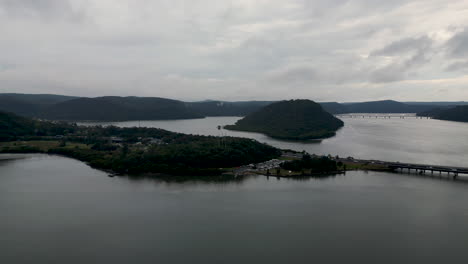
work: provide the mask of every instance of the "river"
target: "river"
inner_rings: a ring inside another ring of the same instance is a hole
[[[297,181],[257,176],[231,182],[190,181],[184,182],[118,177],[110,178],[105,173],[92,169],[78,161],[57,156],[35,155],[12,155],[18,159],[0,161],[0,209],[2,213],[0,220],[0,263],[248,263],[461,263],[468,258],[468,206],[468,184],[445,179],[372,172],[351,172],[344,176]]]
[[[112,177],[79,161],[63,157],[34,154],[0,154],[0,263],[71,263],[237,263],[464,263],[468,257],[468,184],[464,181],[454,181],[449,178],[387,173],[357,171],[334,177],[303,180],[278,179],[273,177],[255,176],[229,181],[201,180]],[[319,153],[381,159],[462,165],[466,163],[468,127],[464,124],[433,120],[409,119],[345,119],[346,126],[339,131],[337,136],[318,143],[300,143],[282,142],[257,134],[216,130],[216,126],[235,122],[237,118],[222,117],[193,120],[140,122],[141,126],[159,127],[174,131],[199,134],[246,136],[280,147]],[[139,122],[123,122],[119,126],[133,126]]]

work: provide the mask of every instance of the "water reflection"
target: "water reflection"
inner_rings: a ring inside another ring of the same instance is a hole
[[[346,173],[344,173],[339,174],[327,174],[308,176],[304,176],[284,177],[279,177],[274,175],[266,176],[262,175],[262,177],[266,177],[267,180],[274,180],[272,179],[279,181],[283,180],[286,181],[300,181],[304,182],[311,181],[323,181],[328,180],[339,177],[343,177],[347,174]]]
[[[3,162],[12,162],[18,160],[29,158],[35,155],[33,154],[6,154],[0,153],[0,163]]]
[[[128,180],[134,182],[144,182],[160,184],[168,184],[166,185],[175,184],[188,184],[186,185],[195,184],[209,184],[220,185],[235,184],[239,184],[243,183],[248,176],[234,176],[230,175],[212,176],[183,176],[161,175],[120,175],[115,177],[117,177]]]
[[[257,176],[217,181],[181,178],[159,179],[111,177],[78,161],[56,156],[36,155],[26,159],[6,162],[0,167],[0,212],[4,213],[0,219],[0,263],[116,263],[289,263],[317,262],[322,263],[417,263],[461,263],[468,258],[466,247],[468,243],[468,215],[465,204],[468,199],[467,185],[426,176],[388,173],[353,171],[344,176],[295,179]]]

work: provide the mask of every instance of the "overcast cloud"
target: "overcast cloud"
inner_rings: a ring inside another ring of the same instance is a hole
[[[423,0],[419,1],[341,0],[236,0],[232,1],[210,0],[158,0],[0,0],[0,92],[49,93],[85,96],[120,95],[154,96],[188,100],[218,99],[225,100],[261,100],[299,98],[307,98],[319,101],[355,101],[389,99],[404,100],[468,100],[468,0]]]

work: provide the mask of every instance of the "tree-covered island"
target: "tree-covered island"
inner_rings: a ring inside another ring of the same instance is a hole
[[[309,100],[291,100],[289,101],[283,101],[271,104],[255,112],[248,115],[233,125],[224,126],[226,129],[244,131],[264,133],[270,137],[287,140],[302,140],[319,139],[334,136],[336,131],[344,125],[343,121],[335,117],[331,114],[325,111],[319,104]]]

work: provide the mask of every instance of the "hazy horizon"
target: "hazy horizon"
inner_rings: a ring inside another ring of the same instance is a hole
[[[394,101],[404,103],[463,103],[468,102],[463,100],[445,101],[421,101],[423,100],[417,101],[413,100],[409,101],[403,101],[395,100],[390,98],[386,99],[373,100],[365,101],[317,101],[312,98],[285,98],[273,100],[264,100],[260,98],[253,99],[249,100],[228,100],[214,99],[210,98],[197,100],[184,100],[179,98],[152,96],[125,95],[124,96],[114,95],[89,96],[81,96],[61,94],[39,93],[22,93],[10,92],[0,92],[0,95],[5,94],[33,95],[42,95],[61,96],[65,96],[81,98],[86,98],[109,97],[146,97],[161,98],[173,100],[177,100],[187,102],[199,102],[212,101],[235,102],[240,102],[259,101],[257,102],[266,101],[270,101],[293,100],[298,100],[303,99],[315,101],[321,103],[342,103],[346,104],[355,103],[369,102],[378,101]]]

